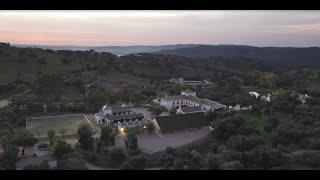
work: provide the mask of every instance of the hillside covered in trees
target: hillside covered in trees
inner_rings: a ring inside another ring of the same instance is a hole
[[[154,98],[169,95],[176,95],[189,88],[181,85],[164,83],[163,80],[176,77],[182,77],[193,80],[200,80],[209,79],[214,82],[214,86],[208,89],[194,88],[199,97],[217,101],[227,105],[234,106],[238,104],[242,106],[252,105],[252,111],[246,112],[217,112],[206,115],[216,129],[208,137],[186,146],[172,148],[152,154],[137,153],[128,157],[121,152],[96,152],[85,150],[85,159],[93,163],[101,163],[100,159],[105,160],[116,159],[113,168],[128,169],[144,169],[149,168],[172,169],[319,169],[320,147],[319,136],[320,125],[319,121],[320,95],[320,72],[317,66],[305,64],[303,68],[284,64],[280,65],[267,61],[262,61],[253,57],[217,57],[199,58],[160,54],[134,54],[118,57],[109,53],[100,53],[92,50],[88,51],[45,50],[36,48],[21,48],[13,47],[8,44],[0,44],[0,76],[1,80],[0,93],[0,98],[10,100],[10,104],[0,110],[0,143],[9,149],[1,166],[6,169],[13,168],[17,146],[22,147],[29,146],[34,140],[20,131],[25,128],[25,118],[30,115],[38,114],[81,113],[95,113],[103,104],[120,105],[124,103],[151,104]],[[249,95],[249,91],[256,91],[262,94],[272,93],[271,102],[266,102],[259,98],[254,98]],[[110,87],[119,82],[126,83],[123,87],[112,92]],[[299,101],[299,94],[307,94],[311,97],[304,102]],[[58,146],[71,152],[69,147],[62,143]],[[136,151],[136,138],[130,137]],[[60,150],[55,152],[60,158]],[[87,131],[84,127],[79,133]],[[152,106],[153,111],[158,108]]]
[[[162,50],[156,53],[164,54],[177,55],[189,57],[206,58],[219,56],[222,57],[243,57],[256,59],[273,63],[274,64],[279,64],[291,66],[306,66],[315,65],[319,66],[320,64],[319,60],[320,56],[320,48],[316,47],[303,48],[283,47],[259,47],[239,45],[198,45],[198,46],[182,48],[174,49]]]

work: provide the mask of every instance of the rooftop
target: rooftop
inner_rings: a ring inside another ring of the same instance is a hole
[[[181,111],[184,112],[195,112],[202,111],[201,106],[191,107],[183,106],[182,108],[181,106]]]
[[[111,121],[116,120],[131,119],[138,118],[142,118],[144,117],[142,113],[132,113],[134,114],[124,115],[115,115],[117,116],[111,115],[109,116],[109,120],[113,120]]]
[[[203,112],[198,112],[200,113],[183,114],[166,116],[159,116],[155,118],[162,132],[166,132],[176,130],[180,130],[192,128],[198,128],[203,127],[209,124],[206,120],[205,116]]]
[[[166,101],[179,100],[189,100],[199,104],[210,105],[211,105],[216,109],[222,108],[226,107],[226,106],[217,102],[206,99],[194,97],[192,96],[188,96],[181,95],[177,96],[172,96],[161,98]]]
[[[202,83],[202,81],[192,80],[188,80],[186,81],[185,79],[184,83]]]
[[[131,112],[130,107],[112,107],[112,112],[115,113],[130,112]],[[111,106],[104,105],[103,108],[104,109],[105,109]]]
[[[112,110],[113,113],[126,112],[131,112],[130,107],[113,107]]]

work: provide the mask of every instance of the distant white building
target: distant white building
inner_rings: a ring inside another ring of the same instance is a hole
[[[261,96],[261,100],[263,100],[267,102],[270,102],[271,100],[271,96],[268,92],[267,96]]]
[[[172,83],[183,84],[184,84],[184,80],[183,77],[179,77],[181,78],[173,78],[168,80],[168,82]]]
[[[301,103],[305,104],[303,103],[306,103],[306,100],[311,97],[307,94],[298,94],[298,99]]]
[[[234,106],[229,106],[229,110],[234,111],[245,111],[253,109],[252,108],[252,106],[250,105],[246,107],[241,107],[238,103],[237,105],[233,107]]]
[[[213,82],[212,82],[209,80],[205,80],[201,81],[197,80],[184,80],[184,78],[182,77],[178,78],[173,78],[165,81],[171,83],[180,84],[182,85],[196,87],[201,86],[203,88],[211,88],[213,86]]]
[[[211,88],[213,86],[213,82],[212,82],[209,80],[203,80],[202,83],[202,88]]]
[[[183,90],[185,91],[181,91],[181,95],[187,96],[191,96],[196,97],[196,92],[195,91],[187,90]]]
[[[202,112],[215,111],[213,110],[220,109],[225,109],[226,107],[226,105],[221,104],[217,102],[205,99],[199,98],[196,97],[194,93],[190,92],[186,93],[187,92],[182,92],[181,95],[177,96],[172,96],[161,98],[160,104],[166,108],[166,109],[170,110],[174,108],[178,108],[178,106],[181,110],[181,106],[188,107],[201,107]]]
[[[249,92],[250,95],[256,97],[254,98],[259,98],[260,94],[256,92]]]

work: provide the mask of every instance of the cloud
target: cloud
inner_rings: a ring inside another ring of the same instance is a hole
[[[7,40],[11,42],[33,44],[33,43],[54,44],[95,45],[111,45],[115,44],[119,45],[134,44],[154,44],[199,43],[214,44],[218,43],[235,44],[264,45],[267,43],[275,45],[278,44],[297,45],[309,42],[310,46],[320,45],[314,39],[318,38],[320,29],[320,11],[0,11],[0,40]]]

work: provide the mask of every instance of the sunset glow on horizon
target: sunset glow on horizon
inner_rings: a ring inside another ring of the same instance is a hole
[[[0,42],[7,42],[15,44],[58,45],[97,46],[118,45],[157,45],[180,44],[239,44],[259,46],[294,46],[298,47],[313,46],[320,46],[320,11],[0,11]]]

